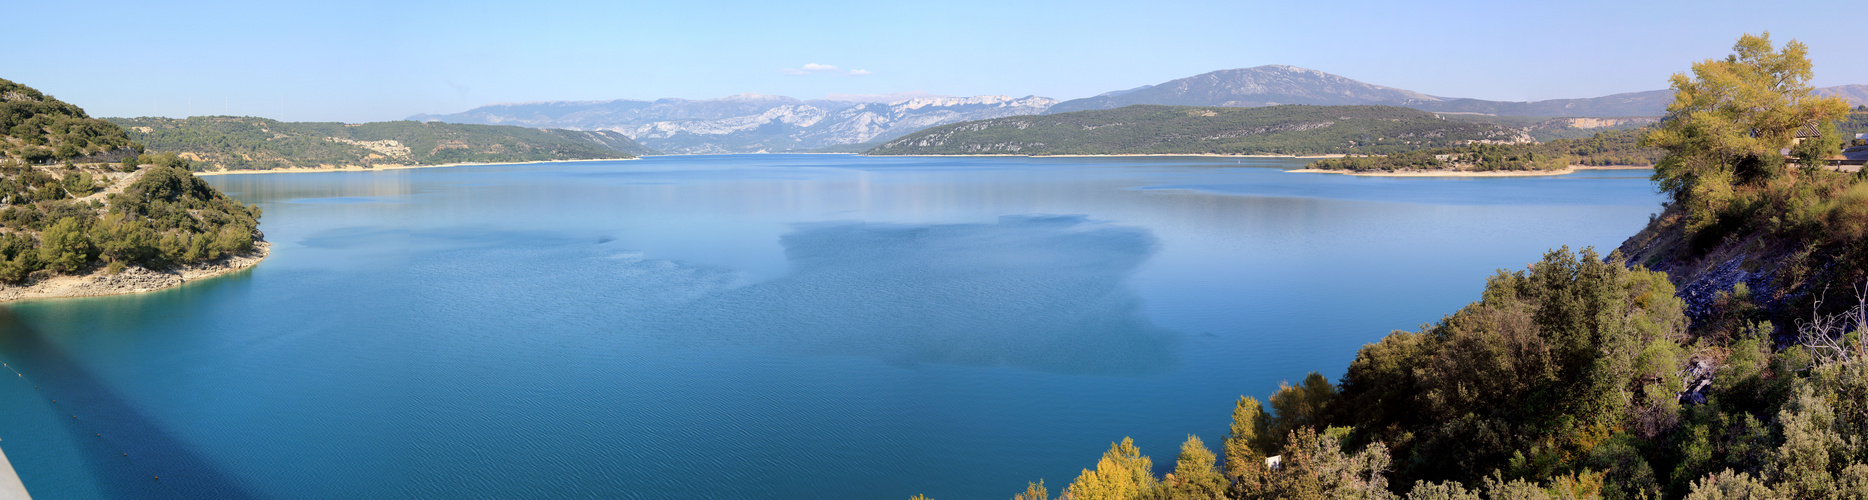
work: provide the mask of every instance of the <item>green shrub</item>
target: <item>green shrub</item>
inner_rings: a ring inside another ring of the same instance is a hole
[[[39,257],[45,264],[47,269],[59,272],[71,272],[80,269],[93,259],[93,247],[91,241],[85,233],[83,225],[78,218],[66,218],[58,220],[42,233]]]

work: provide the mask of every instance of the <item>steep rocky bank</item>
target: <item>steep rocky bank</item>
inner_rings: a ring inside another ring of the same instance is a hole
[[[1762,231],[1728,236],[1709,246],[1697,249],[1684,233],[1684,211],[1671,205],[1657,216],[1641,231],[1623,242],[1619,250],[1629,264],[1667,273],[1678,290],[1677,295],[1686,302],[1686,313],[1696,327],[1741,316],[1772,321],[1780,336],[1792,330],[1798,320],[1808,320],[1814,294],[1838,295],[1851,290],[1847,278],[1837,275],[1830,249],[1811,242],[1799,241]],[[1738,308],[1756,307],[1756,312],[1739,314]],[[1749,305],[1736,303],[1734,297],[1743,297]]]

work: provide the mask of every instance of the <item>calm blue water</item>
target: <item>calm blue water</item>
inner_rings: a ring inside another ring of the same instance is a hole
[[[1432,321],[1477,298],[1485,278],[1500,268],[1519,269],[1558,245],[1612,247],[1639,229],[1659,201],[1642,171],[1589,172],[1553,178],[1404,179],[1285,173],[1295,160],[1163,159],[870,158],[826,155],[745,155],[348,173],[220,176],[209,182],[265,210],[262,229],[275,246],[272,257],[251,271],[147,295],[9,304],[0,309],[0,357],[22,376],[0,379],[0,444],[36,498],[695,497],[904,499],[919,492],[944,500],[1008,497],[1041,477],[1056,491],[1093,463],[1110,442],[1130,435],[1166,471],[1188,433],[1217,444],[1239,394],[1263,396],[1312,370],[1338,377],[1360,344]]]

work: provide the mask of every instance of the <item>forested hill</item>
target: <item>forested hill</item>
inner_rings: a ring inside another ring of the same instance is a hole
[[[122,129],[105,121],[91,118],[79,107],[59,101],[32,88],[0,78],[0,162],[10,158],[25,163],[40,163],[78,159],[115,153],[130,153],[134,146]]]
[[[5,128],[0,154],[0,290],[9,298],[21,296],[15,285],[29,285],[61,275],[101,272],[116,276],[129,267],[160,270],[210,263],[228,256],[254,253],[260,209],[233,200],[186,171],[187,161],[173,155],[145,155],[116,124],[88,117],[83,110],[12,82],[0,79],[0,124]]]
[[[866,153],[876,155],[1022,154],[1031,155],[1092,154],[1275,154],[1279,155],[1380,154],[1459,145],[1475,141],[1521,142],[1530,140],[1518,130],[1494,124],[1447,120],[1427,112],[1391,106],[1332,106],[1290,105],[1248,108],[1138,105],[1115,109],[1072,112],[1051,115],[1010,117],[958,123],[928,129],[888,142]]]
[[[128,136],[154,150],[178,152],[192,159],[197,170],[265,170],[283,168],[319,168],[391,165],[430,165],[473,162],[480,163],[626,158],[653,153],[624,135],[607,131],[580,131],[503,126],[404,121],[349,124],[330,122],[287,122],[251,117],[210,116],[182,119],[160,118],[109,118],[130,131]]]
[[[1563,170],[1573,165],[1594,166],[1651,166],[1662,157],[1662,150],[1640,146],[1640,138],[1651,129],[1642,128],[1604,131],[1587,138],[1561,139],[1535,144],[1492,144],[1478,143],[1450,148],[1427,149],[1381,156],[1352,156],[1318,160],[1305,167],[1318,170],[1381,171],[1490,171]]]

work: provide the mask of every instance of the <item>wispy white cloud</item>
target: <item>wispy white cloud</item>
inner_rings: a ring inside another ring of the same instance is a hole
[[[781,68],[779,72],[786,75],[799,76],[823,73],[839,72],[838,66],[814,63],[807,63],[801,67],[795,68]]]
[[[864,76],[874,74],[871,71],[863,69],[852,69],[847,72],[846,75],[851,76]]]

